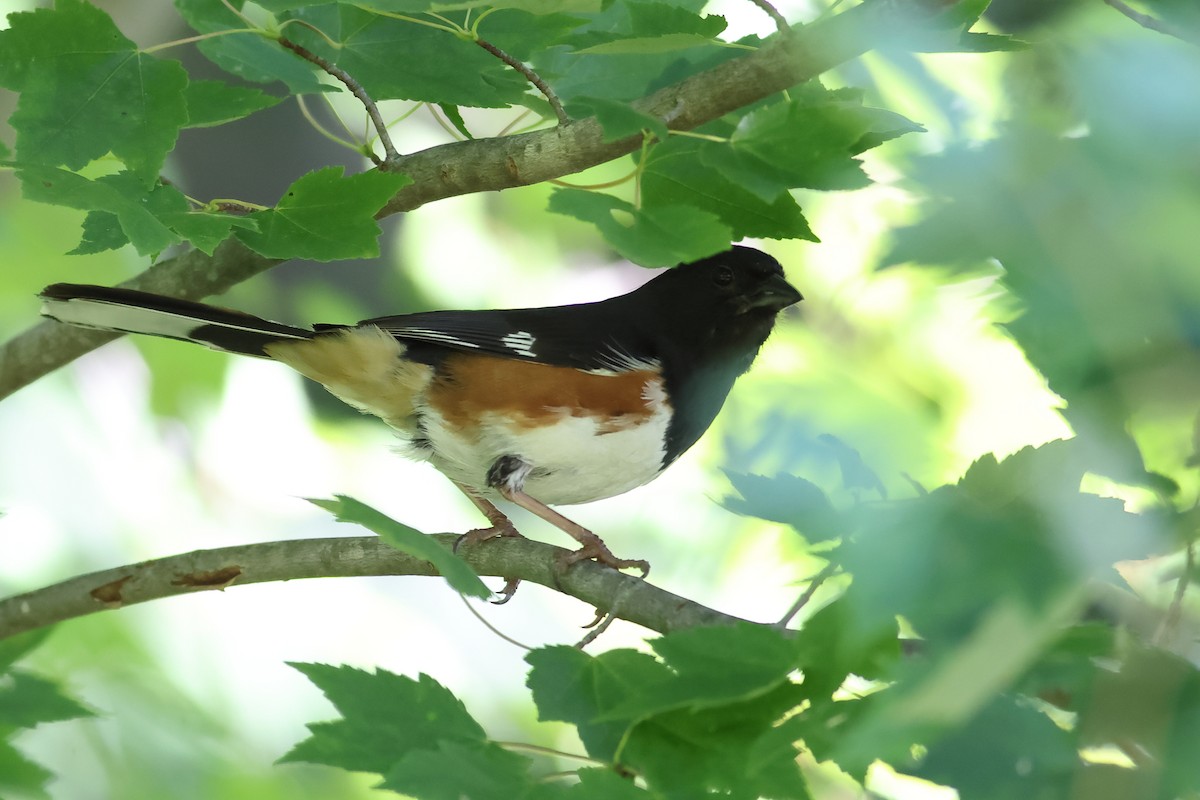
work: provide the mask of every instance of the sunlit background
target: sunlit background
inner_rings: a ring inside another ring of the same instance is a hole
[[[1093,91],[1081,67],[1096,41],[1136,48],[1157,40],[1097,1],[1027,36],[1038,46],[1018,54],[870,55],[828,77],[829,83],[863,86],[871,103],[906,115],[929,129],[871,151],[865,160],[876,185],[851,193],[797,195],[821,242],[762,242],[806,296],[798,310],[786,314],[751,374],[741,379],[710,433],[658,481],[624,496],[568,510],[571,516],[602,535],[618,556],[649,559],[655,584],[728,613],[759,621],[778,619],[820,564],[793,530],[735,516],[720,503],[732,490],[723,472],[800,472],[836,489],[836,467],[819,439],[828,434],[859,453],[894,497],[955,480],[975,458],[1070,435],[1052,394],[999,325],[1021,311],[997,284],[1000,266],[983,261],[956,271],[903,262],[884,269],[894,230],[917,219],[924,186],[910,177],[916,158],[950,147],[973,147],[1000,134],[1014,117],[1053,114],[1047,95]],[[122,339],[0,402],[0,594],[18,593],[85,572],[198,549],[278,539],[358,534],[303,499],[351,495],[424,532],[463,531],[481,524],[474,509],[435,471],[391,454],[391,435],[381,423],[339,408],[282,366],[231,357],[172,342]],[[330,717],[333,711],[288,661],[319,661],[434,675],[456,693],[494,737],[574,748],[561,726],[537,723],[523,687],[525,651],[490,632],[438,578],[324,579],[244,587],[166,600],[64,623],[33,661],[100,713],[96,720],[44,726],[19,740],[21,748],[56,773],[55,798],[367,797],[369,781],[325,769],[272,763],[305,735],[304,723]],[[591,300],[627,291],[649,274],[614,257],[592,229],[545,212],[547,186],[445,200],[385,222],[384,257],[370,263],[284,266],[233,290],[220,303],[290,322],[341,322],[417,309],[526,306]],[[294,105],[286,104],[230,131],[190,131],[170,169],[190,194],[270,202],[297,175],[332,160],[363,166],[304,127]],[[147,266],[131,251],[71,258],[81,214],[20,201],[15,180],[0,172],[0,336],[7,338],[37,322],[36,291],[52,281],[115,283]],[[505,607],[475,606],[494,626],[526,645],[576,642],[593,610],[538,586],[527,585]],[[101,2],[140,45],[185,35],[169,3]],[[723,0],[709,10],[727,15],[733,35],[771,32],[770,22],[744,0]],[[409,151],[447,140],[447,134],[421,112],[397,128],[399,149]],[[639,646],[647,631],[618,622],[593,647]],[[539,521],[516,515],[525,534],[565,546],[564,536]],[[613,179],[629,171],[626,159],[572,178],[581,184]],[[498,132],[510,119],[494,115],[468,119],[481,133]],[[812,18],[814,7],[801,3],[785,10],[790,18]],[[881,791],[910,793],[879,776]],[[354,125],[360,117],[348,102],[339,107]],[[1040,101],[1024,108],[1013,101],[1032,94]]]

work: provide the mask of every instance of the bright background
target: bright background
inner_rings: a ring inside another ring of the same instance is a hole
[[[786,610],[818,564],[790,529],[738,517],[720,506],[732,489],[722,472],[832,471],[817,438],[828,433],[859,452],[895,497],[954,480],[982,453],[1002,454],[1070,434],[1042,380],[998,326],[1020,311],[997,285],[996,266],[952,272],[907,264],[879,270],[892,230],[915,219],[922,188],[905,177],[913,157],[994,138],[1014,114],[1012,82],[1035,71],[1048,46],[1023,55],[868,56],[830,79],[869,88],[869,102],[904,114],[929,128],[867,154],[874,187],[851,193],[798,195],[822,243],[756,242],[778,258],[807,299],[785,316],[751,374],[740,381],[710,433],[657,482],[614,499],[568,510],[569,515],[602,534],[617,555],[650,559],[655,584],[723,611],[765,622]],[[18,593],[93,570],[199,549],[288,538],[357,535],[302,498],[350,494],[423,531],[464,531],[482,522],[452,486],[427,466],[408,463],[389,452],[390,434],[382,424],[340,409],[285,368],[162,341],[120,340],[0,402],[0,594]],[[99,719],[43,727],[19,740],[21,748],[59,774],[54,797],[368,797],[367,781],[316,768],[270,765],[333,710],[287,661],[318,661],[433,675],[455,692],[495,738],[573,748],[560,726],[537,723],[523,690],[523,651],[489,632],[437,578],[323,580],[254,586],[172,599],[65,623],[32,662],[101,713]],[[385,257],[369,263],[285,266],[236,289],[219,302],[289,322],[340,322],[415,309],[520,306],[592,300],[626,291],[648,278],[644,271],[616,260],[591,229],[545,213],[547,186],[445,200],[385,223]],[[303,126],[293,105],[285,104],[233,131],[189,132],[172,167],[190,194],[271,202],[299,173],[345,157]],[[36,292],[51,281],[116,282],[146,267],[132,252],[70,258],[81,214],[22,202],[12,177],[0,172],[0,337],[7,338],[37,322]],[[508,606],[475,608],[505,633],[531,646],[579,640],[592,609],[539,587],[526,584]],[[1071,48],[1093,36],[1138,43],[1153,37],[1096,2],[1038,39]],[[103,2],[129,36],[146,46],[182,35],[169,4]],[[445,133],[420,113],[398,129],[398,146],[406,152],[445,140]],[[734,32],[770,33],[769,21],[746,3],[727,0],[710,10],[727,14]],[[639,646],[645,630],[617,622],[594,647]],[[565,537],[540,522],[517,516],[525,534],[561,545]],[[626,161],[578,176],[580,184],[605,180],[628,171]],[[479,118],[482,131],[499,130],[508,119]]]

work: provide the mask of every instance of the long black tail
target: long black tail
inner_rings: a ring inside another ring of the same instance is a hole
[[[60,283],[49,286],[41,292],[43,315],[76,326],[151,335],[195,342],[219,350],[251,356],[266,357],[264,346],[284,340],[309,339],[315,334],[311,331],[270,321],[241,312],[134,290],[99,286]]]

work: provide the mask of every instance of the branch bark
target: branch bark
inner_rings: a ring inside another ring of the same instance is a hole
[[[640,110],[670,121],[672,129],[688,130],[816,76],[833,67],[887,42],[897,23],[912,14],[923,14],[923,0],[869,0],[865,3],[784,36],[776,33],[758,50],[667,87],[633,104]],[[433,201],[457,195],[523,186],[572,174],[632,152],[642,142],[640,137],[605,143],[602,129],[594,117],[531,133],[447,144],[386,161],[382,168],[406,173],[415,181],[403,189],[380,211],[380,217],[411,210]],[[231,238],[210,257],[196,250],[161,262],[121,285],[193,300],[220,293],[278,263],[256,254]],[[110,340],[114,334],[84,331],[45,321],[24,332],[0,347],[0,399]]]
[[[437,574],[430,564],[391,548],[374,535],[270,542],[192,552],[91,573],[0,601],[0,639],[73,618],[166,597],[256,583],[323,577],[346,577]],[[514,578],[544,585],[583,601],[597,609],[661,633],[699,625],[731,624],[740,620],[658,588],[641,579],[591,562],[580,562],[560,577],[553,568],[557,558],[567,550],[528,539],[501,538],[461,548],[459,553],[480,575]],[[458,538],[456,534],[431,534],[448,547]]]

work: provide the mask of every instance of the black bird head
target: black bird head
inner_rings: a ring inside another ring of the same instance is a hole
[[[670,325],[658,327],[672,332],[674,349],[696,353],[702,360],[737,361],[737,375],[746,370],[772,330],[777,313],[803,299],[801,294],[785,280],[781,265],[771,256],[749,247],[736,246],[727,251],[695,262],[678,266],[659,275],[635,292],[653,307],[653,313],[670,320]]]

